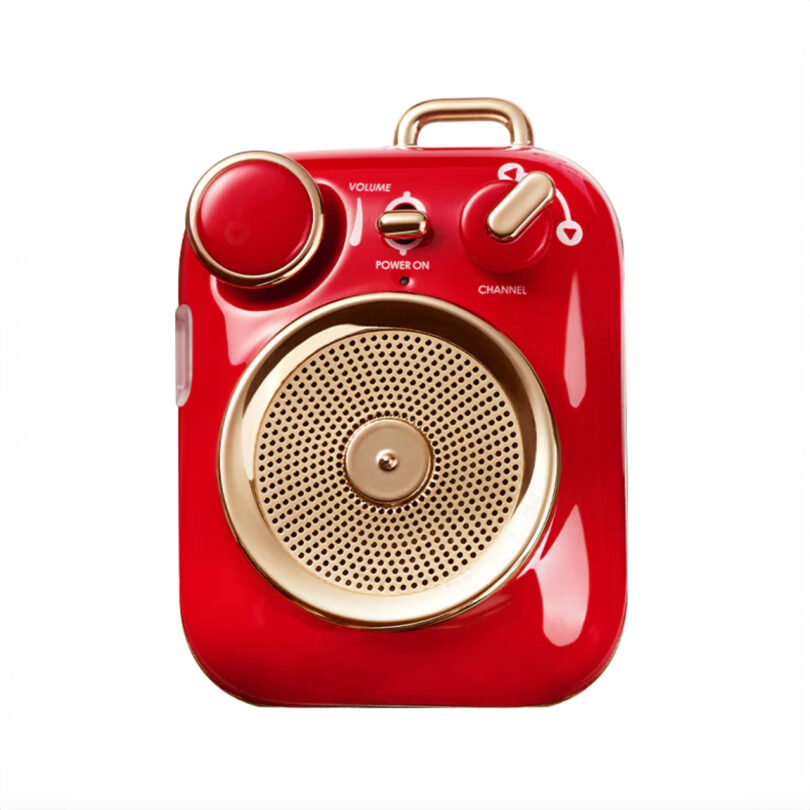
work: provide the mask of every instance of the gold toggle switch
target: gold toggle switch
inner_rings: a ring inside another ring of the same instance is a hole
[[[429,221],[427,216],[424,212],[414,209],[402,209],[384,211],[377,220],[377,228],[381,235],[390,239],[413,239],[425,236],[429,229]]]
[[[550,176],[542,171],[527,173],[490,213],[487,219],[487,225],[490,232],[496,239],[503,241],[515,239],[525,230],[554,198],[554,185]]]

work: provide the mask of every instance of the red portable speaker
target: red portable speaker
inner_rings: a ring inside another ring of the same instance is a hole
[[[264,151],[242,152],[215,164],[198,182],[190,198],[181,257],[177,318],[180,504],[180,601],[187,642],[201,667],[223,690],[252,703],[296,705],[531,705],[558,702],[587,687],[606,667],[619,641],[626,605],[625,490],[622,359],[621,240],[617,221],[603,190],[574,163],[533,147],[530,123],[517,106],[498,99],[449,99],[424,102],[407,111],[397,126],[394,146],[378,150],[281,155]],[[421,127],[434,121],[494,119],[508,127],[512,145],[502,148],[424,148],[416,144]]]

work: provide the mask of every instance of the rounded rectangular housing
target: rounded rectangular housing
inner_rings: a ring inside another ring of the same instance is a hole
[[[282,155],[251,151],[225,159],[204,174],[191,196],[180,264],[182,376],[179,386],[180,592],[183,623],[191,651],[206,674],[227,692],[252,703],[294,705],[539,705],[564,700],[591,684],[608,663],[620,638],[626,606],[625,481],[621,295],[622,247],[618,224],[603,190],[576,165],[531,145],[531,129],[518,107],[493,99],[454,99],[419,104],[403,117],[394,147],[367,151]],[[507,125],[514,144],[503,148],[420,148],[416,142],[421,125],[451,118],[491,118]]]

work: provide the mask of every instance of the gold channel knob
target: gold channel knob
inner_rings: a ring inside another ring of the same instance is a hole
[[[492,236],[501,241],[507,241],[515,239],[527,228],[554,199],[554,184],[550,176],[543,172],[537,171],[526,174],[492,210],[487,219],[487,227]]]

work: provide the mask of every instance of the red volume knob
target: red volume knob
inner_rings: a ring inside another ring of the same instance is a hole
[[[244,152],[225,159],[211,168],[198,182],[190,198],[187,215],[187,230],[192,248],[203,264],[216,276],[237,286],[258,287],[271,285],[289,278],[307,263],[319,246],[323,231],[323,204],[317,185],[305,169],[288,157],[268,152]]]

